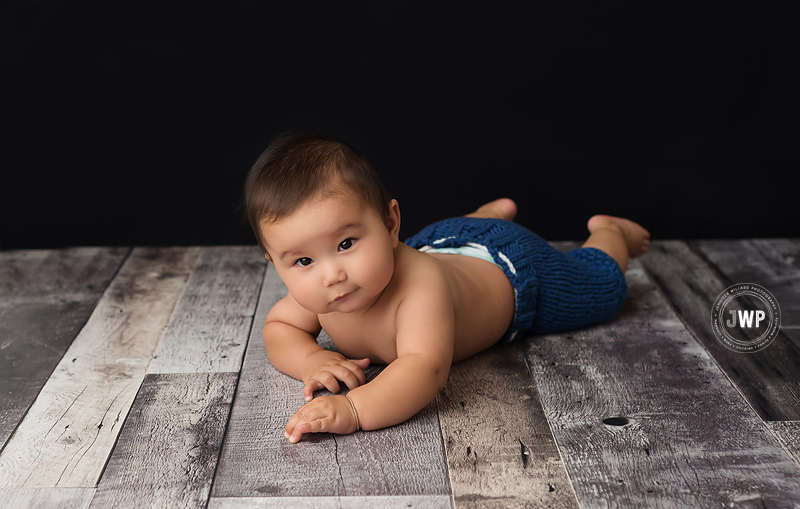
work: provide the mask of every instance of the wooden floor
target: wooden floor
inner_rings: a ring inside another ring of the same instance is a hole
[[[800,240],[794,239],[726,241],[659,241],[628,269],[629,298],[613,323],[564,334],[530,337],[491,350],[453,366],[447,386],[431,404],[410,421],[389,429],[343,436],[317,435],[292,446],[282,437],[286,421],[302,403],[301,383],[277,372],[267,361],[259,332],[267,312],[286,290],[255,247],[103,248],[0,252],[0,507],[156,507],[263,508],[284,507],[345,508],[534,507],[800,507]],[[781,306],[783,325],[779,336],[763,351],[753,354],[732,353],[716,340],[709,324],[712,304],[721,291],[734,283],[756,283],[771,291]]]

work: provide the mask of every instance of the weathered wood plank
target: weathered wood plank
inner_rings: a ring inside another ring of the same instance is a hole
[[[149,369],[150,373],[141,388],[99,485],[92,507],[127,507],[135,505],[158,507],[201,507],[207,502],[227,420],[264,273],[266,261],[256,246],[201,248],[197,262]],[[228,373],[205,374],[228,368]],[[167,370],[182,374],[164,374]]]
[[[0,387],[0,451],[13,432],[82,326],[86,323],[98,300],[129,252],[130,248],[73,248],[53,251],[14,251],[0,252]]]
[[[239,372],[265,269],[266,261],[258,246],[201,247],[197,263],[166,332],[149,367],[148,373]]]
[[[96,484],[146,372],[149,363],[181,295],[197,256],[197,248],[135,248],[99,301],[94,312],[48,380],[28,413],[0,455],[0,487],[92,487]]]
[[[87,509],[95,492],[95,488],[18,488],[14,489],[0,488],[0,507],[9,508],[42,509]]]
[[[354,509],[448,509],[452,507],[451,496],[405,496],[391,497],[387,496],[319,497],[282,497],[260,498],[212,498],[207,509]]]
[[[211,497],[264,497],[398,495],[450,495],[449,484],[444,464],[440,431],[434,402],[408,422],[392,428],[343,436],[326,434],[312,435],[297,444],[290,444],[283,436],[285,426],[292,414],[303,404],[302,383],[279,372],[268,362],[261,337],[261,331],[267,312],[287,291],[274,271],[268,270],[250,337],[220,462]],[[378,370],[372,367],[367,372],[368,377],[374,377]]]
[[[718,242],[698,244],[675,241],[662,241],[652,243],[650,252],[641,259],[641,263],[666,297],[676,312],[760,416],[765,420],[800,420],[800,349],[800,341],[791,339],[799,332],[784,326],[776,339],[766,348],[758,352],[745,354],[729,350],[717,340],[711,327],[711,316],[713,303],[724,289],[736,283],[755,283],[764,286],[772,292],[774,287],[783,312],[797,306],[800,295],[797,269],[771,253],[769,249],[759,249],[747,243]],[[718,264],[710,260],[709,256],[716,257]],[[789,323],[784,316],[784,324]]]
[[[675,315],[636,261],[628,269],[629,297],[618,316],[611,323],[574,332],[533,338],[527,356],[541,400],[582,506],[650,507],[789,506],[800,504],[800,470],[703,349]]]
[[[775,436],[779,442],[794,460],[797,465],[800,466],[800,421],[770,421],[765,423]]]
[[[530,507],[578,508],[578,503],[524,359],[525,338],[506,345],[500,345],[452,366],[448,383],[438,397],[439,414],[456,507],[475,507],[504,509]]]
[[[156,507],[160,508],[183,507],[204,507],[207,502],[238,377],[238,373],[203,373],[147,375],[120,434],[119,440],[104,472],[91,506],[99,508]]]
[[[800,241],[761,239],[745,239],[741,240],[722,240],[696,241],[695,244],[708,260],[733,283],[753,283],[761,285],[771,292],[780,304],[782,321],[786,327],[782,327],[783,335],[775,341],[788,339],[796,345],[800,346],[800,305],[800,270],[797,259],[800,255]],[[796,372],[790,380],[800,385],[800,357],[795,357]]]
[[[788,238],[783,238],[781,239],[763,239],[758,242],[766,245],[781,257],[783,261],[793,266],[800,271],[800,238],[796,238],[792,239]]]

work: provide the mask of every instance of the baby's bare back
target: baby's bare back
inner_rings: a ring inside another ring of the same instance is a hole
[[[458,361],[487,349],[501,339],[511,324],[514,316],[515,302],[513,287],[502,269],[488,261],[464,255],[431,253],[425,255],[432,257],[438,262],[450,284],[455,309],[456,329],[454,361]]]

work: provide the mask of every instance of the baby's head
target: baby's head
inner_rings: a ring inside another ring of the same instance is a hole
[[[245,198],[246,211],[260,246],[297,303],[318,315],[334,311],[349,312],[371,307],[392,279],[394,268],[394,250],[397,246],[400,220],[397,202],[391,199],[371,165],[360,153],[345,143],[322,135],[293,135],[282,137],[270,145],[253,166],[246,181]]]
[[[280,222],[294,212],[299,206],[312,200],[339,196],[353,200],[354,206],[364,206],[384,218],[389,212],[391,198],[370,162],[357,150],[348,144],[335,138],[320,134],[286,134],[273,141],[253,165],[246,179],[245,192],[245,206],[247,217],[262,250],[269,257],[264,231],[266,225]]]

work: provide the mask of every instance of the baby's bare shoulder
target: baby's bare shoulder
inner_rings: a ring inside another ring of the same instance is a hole
[[[396,256],[395,275],[393,281],[399,300],[436,298],[441,299],[450,293],[449,274],[447,267],[437,260],[426,254],[408,247]]]
[[[447,358],[451,360],[455,325],[455,310],[453,289],[446,265],[426,254],[411,250],[398,260],[396,267],[398,277],[394,316],[398,354],[402,351],[418,351],[441,350]]]

